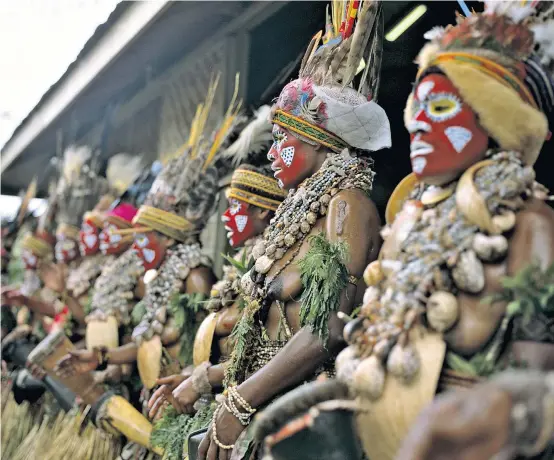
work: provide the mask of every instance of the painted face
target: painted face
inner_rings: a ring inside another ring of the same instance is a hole
[[[99,236],[100,242],[100,251],[104,254],[119,254],[125,250],[126,250],[129,244],[132,240],[128,238],[114,232],[120,229],[116,224],[105,222],[104,227]]]
[[[438,74],[431,74],[421,80],[414,91],[414,115],[408,127],[411,137],[411,156],[412,169],[418,178],[448,178],[442,182],[455,178],[457,174],[481,159],[488,146],[488,135],[479,124],[475,113],[462,99],[457,89],[446,76]]]
[[[150,232],[151,233],[144,234],[140,233],[135,235],[134,243],[132,247],[136,250],[143,263],[145,270],[155,269],[159,266],[163,259],[165,254],[164,248],[154,233]]]
[[[55,255],[57,262],[67,263],[77,258],[78,254],[78,243],[74,240],[67,237],[63,233],[56,235]]]
[[[229,208],[222,214],[222,221],[224,222],[229,242],[233,247],[239,247],[247,240],[256,235],[256,230],[251,212],[252,209],[249,204],[231,197],[229,200]]]
[[[99,229],[92,221],[87,219],[83,223],[80,232],[79,236],[80,240],[79,244],[79,248],[82,256],[92,255],[98,252],[100,246],[99,235]]]
[[[272,163],[271,167],[274,172],[274,176],[278,181],[280,187],[286,189],[290,188],[299,182],[298,178],[302,176],[307,162],[307,155],[305,143],[286,131],[278,125],[274,124],[273,129],[273,136],[274,142],[268,153],[267,157]]]
[[[33,270],[37,268],[38,262],[38,257],[34,255],[31,251],[24,249],[26,250],[22,250],[22,259],[24,263],[26,269],[31,270]]]

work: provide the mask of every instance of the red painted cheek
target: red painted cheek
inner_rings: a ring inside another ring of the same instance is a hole
[[[230,208],[226,210],[223,216],[225,217],[224,221],[227,232],[232,232],[232,234],[229,238],[229,243],[234,247],[238,247],[255,234],[255,228],[248,204],[244,203],[241,203],[241,208],[237,213],[233,214]]]

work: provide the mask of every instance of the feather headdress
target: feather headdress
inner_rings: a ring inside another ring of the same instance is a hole
[[[111,190],[117,197],[121,196],[135,181],[140,175],[143,168],[143,161],[141,156],[124,153],[120,153],[113,156],[108,160],[108,164],[106,170],[106,177]]]
[[[94,208],[98,201],[108,190],[107,180],[98,175],[96,158],[88,146],[71,146],[66,149],[61,167],[61,176],[56,194],[57,216],[58,225],[63,224],[78,228],[81,224],[82,218],[85,212]]]
[[[237,166],[242,163],[248,161],[253,161],[252,156],[262,153],[267,153],[268,148],[272,141],[272,132],[271,125],[269,121],[269,117],[271,112],[271,106],[265,105],[256,110],[251,120],[241,132],[237,140],[223,152],[223,157],[231,159],[234,166]]]
[[[301,64],[299,78],[286,85],[273,108],[272,121],[308,142],[321,144],[337,152],[349,147],[365,150],[374,151],[391,146],[389,121],[384,111],[376,102],[382,53],[383,19],[381,4],[376,0],[351,0],[347,2],[332,1],[331,16],[327,15],[325,35],[320,31],[311,39]],[[358,85],[354,88],[354,79],[363,60],[365,66]]]
[[[245,119],[239,112],[241,103],[237,101],[238,87],[238,75],[234,95],[224,116],[211,136],[205,134],[208,117],[217,87],[219,77],[212,82],[205,101],[198,106],[185,149],[177,156],[170,159],[154,182],[144,204],[139,210],[135,219],[136,224],[159,231],[178,240],[184,241],[190,233],[198,233],[204,226],[216,204],[219,188],[219,179],[230,171],[231,163],[223,154],[232,134]]]
[[[486,1],[484,13],[475,13],[467,17],[458,16],[456,25],[436,30],[426,36],[432,39],[421,51],[417,60],[420,68],[417,78],[422,78],[429,69],[439,68],[459,90],[466,103],[479,115],[480,123],[501,148],[520,152],[527,164],[533,164],[537,158],[548,132],[548,124],[545,115],[554,105],[553,65],[554,61],[554,3],[546,1],[519,2],[507,1]],[[415,111],[410,95],[405,113],[405,122],[409,123]]]

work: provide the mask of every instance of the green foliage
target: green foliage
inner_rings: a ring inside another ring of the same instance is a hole
[[[139,301],[134,307],[131,313],[131,320],[133,325],[136,326],[138,325],[146,313],[146,306],[144,302],[143,301]]]
[[[534,262],[520,271],[514,277],[505,277],[502,281],[503,291],[497,295],[491,296],[484,300],[491,303],[501,301],[508,302],[507,311],[510,317],[522,315],[524,325],[528,323],[534,315],[544,315],[548,317],[554,316],[554,264],[543,271],[538,263]]]
[[[155,447],[160,447],[164,449],[164,453],[163,460],[181,460],[184,456],[185,444],[190,433],[207,427],[211,420],[215,406],[211,404],[200,409],[197,413],[192,416],[187,414],[178,414],[172,406],[167,407],[162,418],[155,423],[150,439],[150,443]]]
[[[348,274],[345,264],[348,254],[348,248],[345,242],[329,242],[323,233],[309,237],[310,249],[307,253],[298,263],[304,290],[302,294],[300,317],[302,326],[308,325],[311,329],[315,333],[326,343],[328,338],[328,320],[331,313],[338,311],[340,304],[340,297],[348,282]]]
[[[254,322],[254,316],[258,309],[258,304],[253,301],[253,304],[243,310],[243,313],[235,326],[230,336],[230,340],[234,341],[235,344],[231,356],[230,362],[225,373],[225,385],[236,383],[236,376],[238,371],[242,365],[243,359],[248,348],[248,344],[253,330]]]
[[[221,254],[224,259],[231,265],[236,268],[238,272],[241,276],[247,272],[250,268],[253,263],[252,259],[249,264],[247,257],[247,251],[244,250],[242,253],[241,259],[237,260],[233,257],[225,254]]]
[[[197,320],[197,314],[205,308],[203,306],[205,298],[203,294],[196,293],[194,294],[177,294],[172,297],[168,306],[168,312],[174,319],[176,327],[181,331],[180,338],[180,352],[179,361],[183,365],[192,363],[194,340],[197,330],[200,324]]]

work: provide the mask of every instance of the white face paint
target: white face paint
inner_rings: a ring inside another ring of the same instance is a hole
[[[84,237],[84,242],[88,248],[92,248],[96,245],[98,238],[99,237],[95,234],[91,234],[87,233]]]
[[[155,251],[147,248],[143,248],[142,250],[144,258],[147,263],[151,263],[154,260],[155,256]]]
[[[284,162],[287,167],[290,167],[292,163],[294,156],[295,152],[295,148],[291,146],[290,146],[281,150],[279,153]]]
[[[417,91],[417,96],[419,101],[422,101],[427,97],[428,93],[432,90],[435,85],[436,84],[432,81],[425,81],[418,86]]]
[[[423,157],[417,157],[412,160],[412,169],[414,173],[418,174],[422,172],[425,167],[427,163],[427,160]]]
[[[460,153],[471,140],[473,136],[472,132],[464,127],[458,126],[450,126],[452,127],[447,127],[444,131],[447,138],[455,149],[457,153]]]
[[[240,216],[236,216],[235,219],[237,226],[238,231],[241,233],[243,232],[247,224],[248,220],[248,216],[244,215],[238,215]]]

